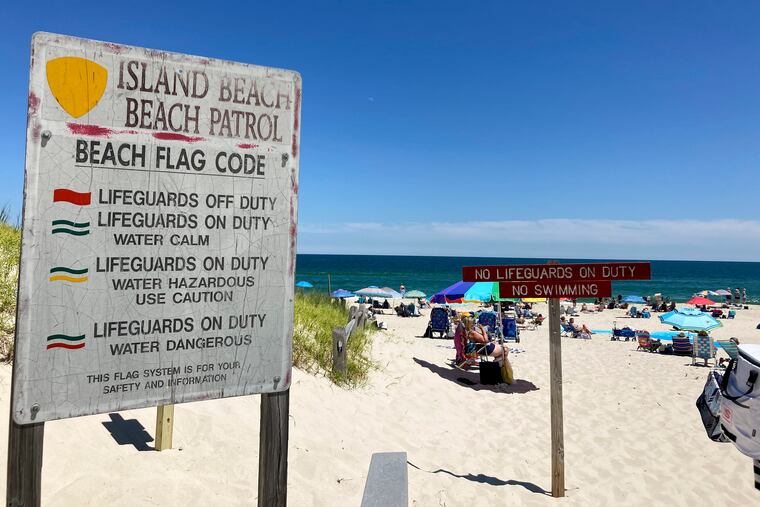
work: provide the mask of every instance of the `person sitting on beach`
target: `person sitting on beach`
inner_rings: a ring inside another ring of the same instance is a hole
[[[532,321],[532,324],[537,325],[542,325],[542,324],[545,319],[545,317],[541,314],[539,313],[537,317]]]
[[[574,330],[578,333],[585,333],[589,335],[594,334],[585,324],[577,324],[574,322],[574,318],[570,318],[569,321],[569,325],[572,326]]]
[[[386,298],[382,304],[382,308],[385,309],[390,309],[391,307],[391,306]]]
[[[580,310],[581,313],[589,313],[590,311],[586,303],[583,303]]]
[[[470,353],[480,348],[481,345],[486,345],[484,353],[493,358],[507,357],[509,351],[506,345],[504,345],[490,341],[487,333],[484,327],[480,324],[475,324],[473,317],[465,317],[463,320],[465,331],[465,336],[469,340],[465,348],[466,352]]]

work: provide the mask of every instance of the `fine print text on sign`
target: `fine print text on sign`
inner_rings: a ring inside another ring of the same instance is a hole
[[[620,263],[593,263],[559,264],[519,265],[487,266],[471,266],[463,267],[463,281],[470,282],[484,281],[499,282],[562,281],[623,280],[634,280],[651,279],[651,267],[649,262],[622,262]]]
[[[595,298],[610,297],[612,293],[611,281],[606,280],[600,281],[570,281],[566,282],[558,281],[532,282],[499,282],[500,296],[506,298]]]
[[[16,346],[13,417],[19,424],[154,405],[285,390],[290,382],[297,203],[301,77],[294,72],[41,33],[34,36],[29,99],[22,252]]]

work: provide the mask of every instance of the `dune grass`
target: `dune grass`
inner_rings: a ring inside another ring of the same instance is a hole
[[[332,373],[332,331],[334,327],[345,326],[348,320],[348,312],[346,308],[332,303],[328,296],[312,292],[297,291],[295,297],[295,316],[293,344],[293,362],[295,366],[308,372],[323,374],[339,385],[350,387],[360,386],[366,383],[369,371],[374,367],[370,357],[372,331],[368,328],[363,330],[355,330],[348,341],[347,354],[347,371],[345,375]]]
[[[9,223],[7,210],[3,208],[0,212],[0,360],[7,361],[12,360],[13,350],[13,336],[15,320],[16,295],[19,267],[19,262],[21,235],[20,228]]]

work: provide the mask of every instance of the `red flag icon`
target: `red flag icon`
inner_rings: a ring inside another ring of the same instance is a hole
[[[91,201],[91,192],[77,192],[70,189],[60,188],[54,190],[53,202],[66,202],[77,205],[82,206],[90,205]]]

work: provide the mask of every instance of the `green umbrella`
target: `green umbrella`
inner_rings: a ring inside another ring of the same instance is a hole
[[[418,290],[412,290],[404,293],[404,298],[425,298],[426,296],[427,295],[423,292]]]

